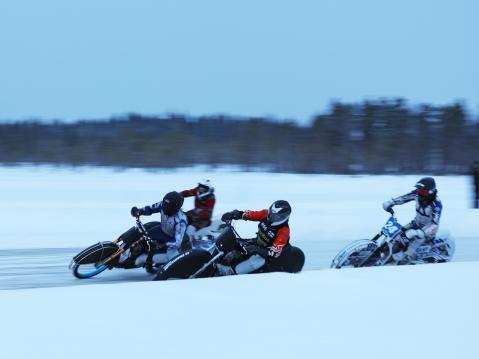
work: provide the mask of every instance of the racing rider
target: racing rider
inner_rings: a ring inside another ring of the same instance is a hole
[[[188,219],[188,224],[192,225],[197,230],[207,227],[211,225],[211,219],[216,201],[214,191],[214,187],[209,179],[202,179],[195,188],[188,190],[181,191],[180,194],[184,197],[195,197],[194,204],[195,208],[185,213]]]
[[[163,264],[167,262],[178,254],[187,226],[187,219],[181,208],[185,199],[177,192],[173,191],[166,194],[161,202],[156,203],[150,206],[146,206],[142,208],[133,207],[130,214],[135,217],[142,215],[148,216],[155,213],[161,213],[161,223],[155,225],[150,228],[146,226],[151,239],[158,242],[159,244],[166,245],[166,252],[153,254],[151,260],[154,264]],[[149,254],[141,254],[135,261],[135,265],[138,267],[144,266],[147,261]]]
[[[437,195],[437,190],[435,180],[431,177],[424,177],[415,184],[415,189],[407,194],[394,198],[383,203],[383,210],[391,212],[393,206],[403,204],[412,201],[416,201],[416,215],[414,219],[403,228],[405,236],[401,236],[401,245],[398,252],[393,255],[393,259],[400,264],[407,263],[414,258],[414,253],[419,246],[426,241],[430,241],[434,244],[438,245],[440,241],[435,238],[438,230],[442,209],[442,204]]]
[[[243,274],[250,273],[259,269],[265,265],[268,261],[279,257],[289,247],[290,231],[288,222],[291,212],[291,206],[286,200],[276,200],[269,208],[258,211],[249,210],[245,211],[234,210],[223,214],[222,219],[223,221],[240,219],[254,221],[259,221],[257,236],[246,248],[247,255],[247,259],[239,263],[235,267],[218,264],[216,265],[220,275]]]

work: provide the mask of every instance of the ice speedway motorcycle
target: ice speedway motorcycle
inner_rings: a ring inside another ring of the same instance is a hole
[[[150,259],[152,255],[166,251],[165,246],[150,238],[148,230],[160,224],[160,222],[151,222],[143,224],[138,217],[136,220],[136,224],[114,241],[105,241],[97,243],[89,247],[82,251],[73,258],[70,264],[70,268],[74,276],[80,279],[90,278],[99,274],[107,269],[120,268],[126,269],[139,268],[135,264],[135,259],[141,254],[146,253],[151,255],[146,262],[144,266],[147,271],[152,274],[156,273],[157,269]],[[200,235],[192,233],[184,238],[180,252],[196,247],[200,248],[204,246],[210,247],[215,233],[219,234],[218,229],[212,228],[205,231],[199,232]]]
[[[390,210],[391,215],[378,234],[371,239],[364,239],[353,242],[340,251],[332,261],[331,268],[358,267],[378,266],[400,264],[418,264],[447,262],[451,260],[454,254],[455,248],[455,244],[453,240],[446,236],[440,236],[436,239],[432,241],[426,241],[417,248],[412,258],[403,262],[397,262],[393,256],[404,241],[403,239],[405,235],[402,227],[399,223],[392,210]]]
[[[226,221],[220,233],[217,237],[211,237],[209,243],[205,243],[201,246],[195,246],[191,249],[180,254],[160,268],[154,280],[183,279],[214,277],[219,275],[216,264],[234,265],[238,263],[247,256],[247,245],[251,243],[247,240],[240,237],[230,221]],[[280,257],[267,261],[263,267],[252,273],[283,272],[296,273],[301,271],[304,265],[305,259],[304,253],[300,248],[290,245],[284,248]]]

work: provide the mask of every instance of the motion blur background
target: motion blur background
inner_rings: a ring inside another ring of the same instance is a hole
[[[100,1],[65,2],[58,0],[20,1],[0,3],[0,164],[22,164],[85,165],[156,168],[231,165],[247,170],[311,173],[406,173],[467,174],[471,162],[479,157],[479,37],[479,3],[473,0],[445,1],[420,0],[382,1],[238,1]]]

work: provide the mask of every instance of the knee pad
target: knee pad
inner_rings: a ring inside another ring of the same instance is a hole
[[[250,273],[260,268],[265,264],[266,260],[262,257],[261,256],[256,254],[252,256],[246,260],[238,264],[235,268],[235,272],[238,274],[245,274]]]

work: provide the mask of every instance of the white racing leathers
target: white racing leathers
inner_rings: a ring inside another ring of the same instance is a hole
[[[161,227],[159,226],[154,227],[149,232],[152,239],[167,243],[167,249],[166,253],[160,253],[153,255],[152,259],[154,263],[166,263],[177,255],[178,255],[181,244],[187,228],[187,218],[183,211],[181,210],[173,216],[167,216],[162,209],[162,201],[149,206],[145,206],[143,209],[143,215],[150,215],[154,213],[161,213]],[[146,260],[146,256],[141,255],[135,263],[137,266],[141,266]]]
[[[393,205],[400,205],[415,200],[416,204],[416,215],[414,219],[404,227],[406,235],[410,240],[410,241],[407,251],[403,254],[413,257],[416,250],[424,241],[428,240],[434,242],[439,226],[440,219],[443,207],[441,202],[437,196],[428,204],[424,208],[420,205],[417,193],[414,189],[411,192],[393,199],[391,201]],[[394,259],[400,259],[397,255]]]

